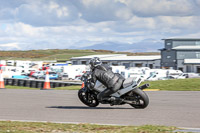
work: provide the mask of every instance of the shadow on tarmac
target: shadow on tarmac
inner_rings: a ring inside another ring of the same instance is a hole
[[[94,107],[80,106],[51,106],[49,107],[45,107],[47,108],[51,108],[64,109],[135,109],[130,107],[130,108],[116,107]]]

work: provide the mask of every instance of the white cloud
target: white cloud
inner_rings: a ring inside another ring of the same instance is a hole
[[[194,10],[194,6],[193,6],[191,1],[185,0],[149,0],[126,0],[124,1],[129,8],[131,8],[131,9],[135,15],[143,17],[163,16],[186,16],[191,15],[195,13]]]
[[[43,35],[44,28],[33,27],[33,26],[19,22],[20,23],[8,24],[6,25],[5,30],[5,34],[8,36],[25,37],[42,37]]]
[[[131,18],[132,14],[130,9],[126,7],[126,5],[125,4],[118,1],[112,0],[113,1],[103,0],[98,1],[88,0],[83,0],[81,4],[82,4],[82,8],[81,6],[80,11],[82,14],[82,18],[88,21],[89,22],[93,22],[93,23],[97,22],[110,21],[127,20],[127,19]]]
[[[30,24],[34,26],[48,26],[65,25],[68,23],[73,21],[79,18],[79,13],[75,7],[69,2],[67,1],[63,4],[58,1],[48,0],[44,0],[42,1],[32,2],[19,6],[16,10],[16,17],[18,21],[22,21],[24,23]]]
[[[19,51],[20,47],[19,48],[18,43],[8,43],[4,44],[0,44],[0,49],[4,50],[6,47],[6,49],[9,48],[10,50],[13,49],[18,49]]]

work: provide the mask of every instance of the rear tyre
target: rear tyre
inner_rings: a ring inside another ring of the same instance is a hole
[[[149,103],[149,99],[146,93],[140,89],[136,89],[132,91],[131,94],[131,98],[132,96],[134,100],[134,104],[130,104],[130,106],[131,106],[138,109],[143,109],[147,107]]]
[[[78,96],[81,101],[81,102],[90,107],[95,107],[99,105],[99,102],[95,94],[90,93],[86,92],[82,89],[81,88],[78,92]]]

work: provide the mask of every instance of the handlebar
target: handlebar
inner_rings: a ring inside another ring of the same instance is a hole
[[[81,80],[83,81],[87,79],[88,80],[90,80],[92,77],[92,72],[91,71],[87,71],[82,75]]]

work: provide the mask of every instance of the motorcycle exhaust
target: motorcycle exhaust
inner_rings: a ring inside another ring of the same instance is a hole
[[[145,84],[137,88],[142,90],[149,87],[151,85],[147,84]]]

